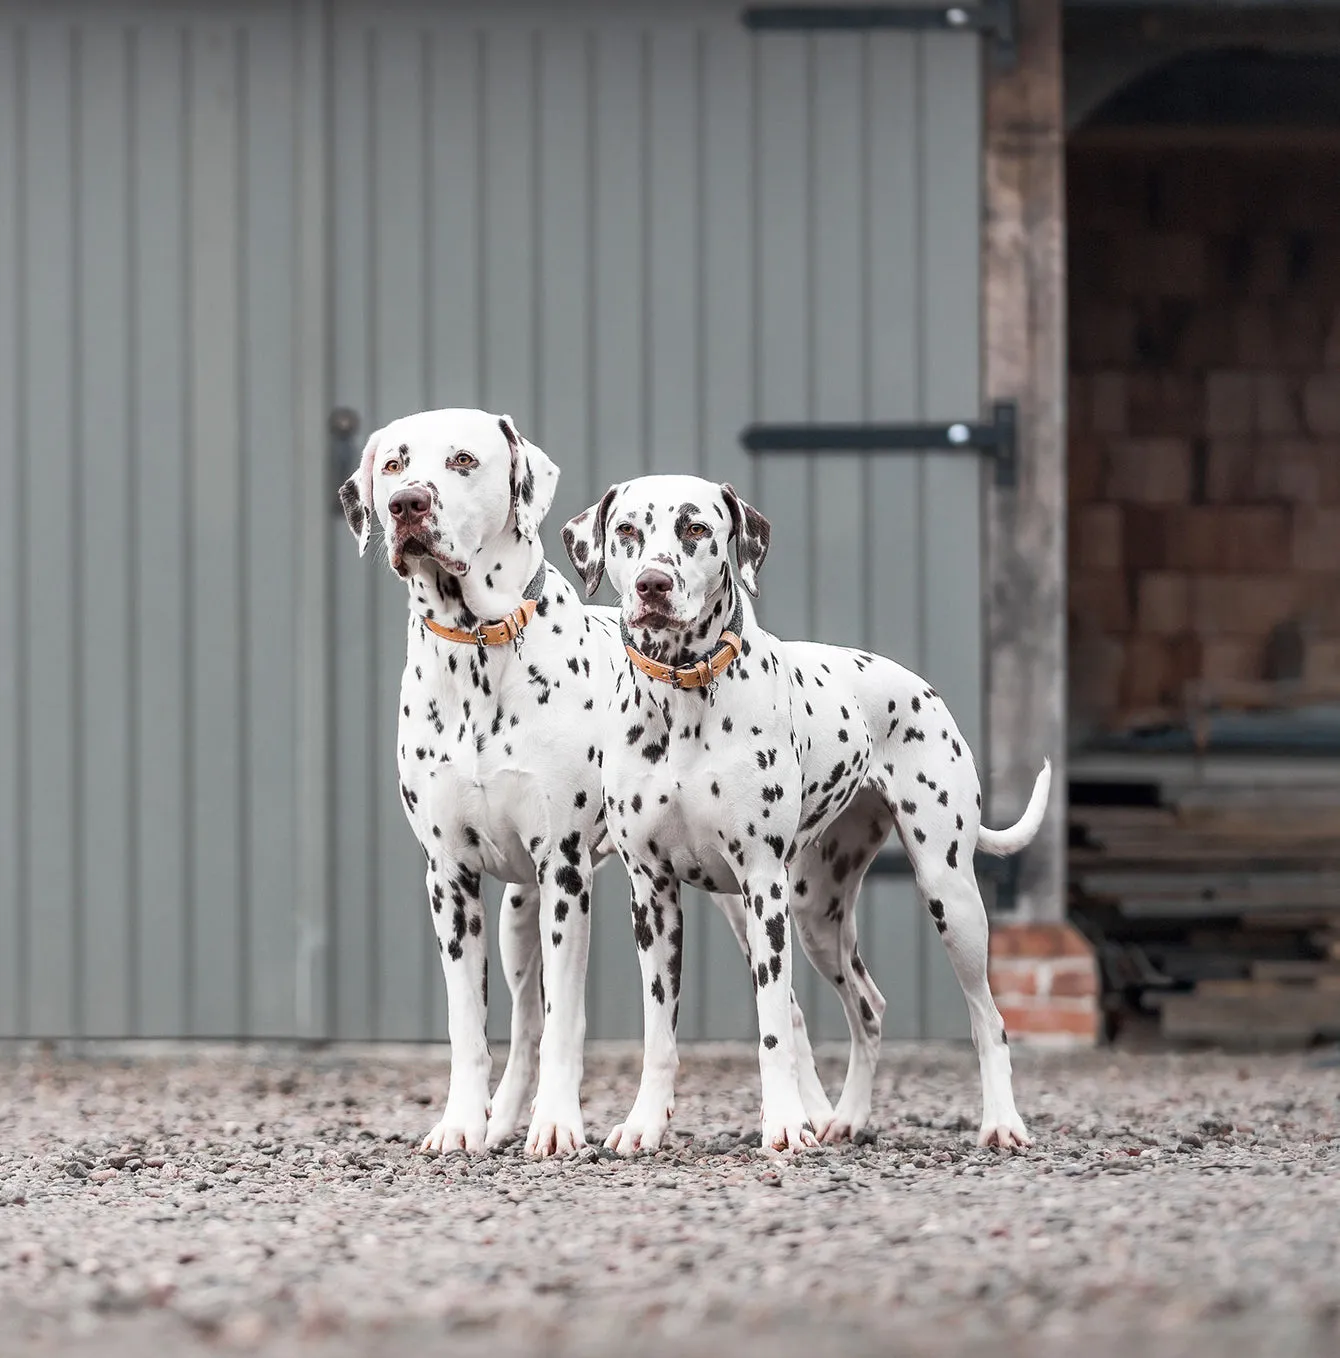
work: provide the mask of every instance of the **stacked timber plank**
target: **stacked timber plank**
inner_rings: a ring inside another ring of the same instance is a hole
[[[1071,811],[1071,902],[1073,915],[1097,943],[1109,994],[1129,1005],[1159,1014],[1161,1032],[1170,1039],[1248,1044],[1295,1043],[1340,1037],[1340,782],[1333,785],[1259,788],[1163,785],[1141,805],[1073,805]]]

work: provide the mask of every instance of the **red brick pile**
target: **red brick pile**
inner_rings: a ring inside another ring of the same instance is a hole
[[[1014,924],[994,920],[990,940],[989,977],[991,989],[1011,1041],[1029,1044],[1062,1046],[1091,1045],[1099,1037],[1100,1023],[1097,968],[1091,947],[1073,926],[1063,923]]]
[[[1070,610],[1077,704],[1101,724],[1148,708],[1180,706],[1188,679],[1241,680],[1262,678],[1267,639],[1277,624],[1296,619],[1306,639],[1304,679],[1340,677],[1340,148],[1080,147],[1070,153]]]

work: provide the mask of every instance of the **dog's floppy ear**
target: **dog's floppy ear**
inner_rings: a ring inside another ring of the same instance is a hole
[[[360,558],[364,555],[368,547],[372,520],[374,516],[372,486],[373,461],[382,429],[373,432],[365,444],[358,469],[339,487],[339,499],[350,529],[358,542]]]
[[[599,502],[571,519],[562,529],[562,539],[573,565],[584,581],[585,593],[588,598],[596,593],[604,573],[606,522],[609,510],[618,485],[611,485]]]
[[[767,555],[770,539],[770,523],[764,516],[742,499],[730,484],[723,483],[722,491],[731,516],[736,544],[736,554],[741,582],[751,595],[757,597],[758,593],[757,575]]]
[[[509,445],[511,456],[511,502],[518,535],[533,542],[538,535],[539,526],[552,504],[560,471],[542,449],[521,437],[509,415],[504,415],[499,418],[500,428]]]

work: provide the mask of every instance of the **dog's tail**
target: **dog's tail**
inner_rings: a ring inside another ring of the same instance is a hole
[[[1036,779],[1028,804],[1021,818],[1012,826],[1003,830],[994,830],[984,826],[980,828],[977,847],[989,855],[1003,857],[1019,852],[1033,840],[1043,820],[1051,783],[1051,760],[1044,760],[1044,765]]]

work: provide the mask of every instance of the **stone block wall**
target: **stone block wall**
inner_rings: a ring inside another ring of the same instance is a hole
[[[1305,679],[1340,676],[1340,146],[1085,145],[1079,139],[1068,159],[1070,404],[1069,409],[1070,606],[1073,730],[1080,736],[1133,712],[1180,705],[1185,681],[1262,678],[1268,639],[1279,624],[1295,620],[1305,635]]]

